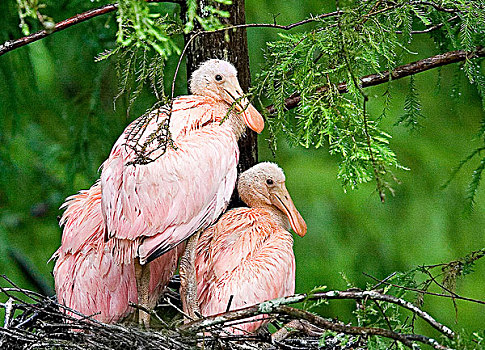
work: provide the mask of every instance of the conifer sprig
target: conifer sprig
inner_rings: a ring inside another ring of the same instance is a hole
[[[381,187],[392,189],[390,184],[394,178],[393,171],[402,167],[390,145],[391,136],[381,128],[381,117],[389,116],[386,110],[380,117],[364,116],[364,95],[356,77],[382,72],[384,67],[390,71],[406,62],[407,56],[412,53],[412,40],[415,35],[429,34],[443,47],[451,50],[464,49],[471,51],[485,44],[484,1],[460,1],[346,1],[344,6],[340,7],[336,16],[321,18],[309,32],[294,34],[280,34],[280,40],[268,44],[265,56],[265,64],[258,76],[254,92],[261,98],[266,98],[274,107],[274,118],[269,120],[271,131],[282,131],[293,144],[316,148],[326,145],[331,153],[339,156],[340,162],[338,176],[345,188],[354,188],[363,183],[375,180],[382,199]],[[404,104],[404,113],[396,122],[413,129],[420,126],[423,114],[414,76],[410,78],[408,94]],[[483,95],[485,80],[476,59],[467,59],[464,64],[464,70],[471,83],[476,85],[479,92]],[[288,111],[285,107],[284,98],[297,95],[302,96],[297,110]],[[347,93],[342,95],[338,88],[340,82],[346,82]],[[386,105],[390,102],[391,95],[386,95]],[[479,168],[474,179],[478,179]]]

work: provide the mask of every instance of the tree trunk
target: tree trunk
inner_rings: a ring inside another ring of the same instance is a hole
[[[235,31],[231,30],[227,32],[228,42],[224,32],[200,35],[192,41],[187,50],[186,57],[188,78],[193,72],[203,62],[212,58],[223,59],[232,63],[236,68],[238,72],[238,79],[243,90],[247,92],[250,86],[250,76],[248,51],[246,29],[240,29]],[[257,163],[257,134],[248,128],[246,133],[239,142],[240,156],[238,167],[238,172],[242,172]],[[245,0],[233,0],[233,5],[223,5],[211,2],[211,5],[216,5],[221,9],[230,12],[230,18],[222,18],[223,23],[228,25],[245,24]],[[211,1],[207,0],[198,0],[198,15],[203,17],[204,7]],[[233,206],[238,198],[235,191],[231,203]],[[186,35],[186,42],[190,39],[190,35]],[[196,26],[196,30],[201,28]]]

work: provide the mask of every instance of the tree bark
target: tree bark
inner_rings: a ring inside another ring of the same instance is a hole
[[[239,29],[201,35],[195,38],[188,47],[186,55],[187,69],[187,74],[189,78],[194,70],[203,62],[212,58],[223,59],[232,63],[238,71],[238,79],[243,90],[247,92],[250,86],[251,80],[249,66],[249,60],[246,29]],[[257,134],[248,128],[245,134],[239,142],[240,157],[238,168],[239,173],[249,168],[257,163]],[[230,25],[245,24],[245,0],[233,0],[233,5],[225,5],[217,4],[220,9],[230,12],[229,18],[222,18],[221,21],[225,24]],[[204,7],[211,1],[207,0],[198,0],[198,15],[204,17]],[[235,192],[231,201],[232,205],[238,203],[238,197]],[[190,34],[185,37],[187,43],[190,38]],[[211,2],[212,7],[217,3]],[[226,33],[229,40],[226,42]],[[195,30],[201,28],[196,26]]]

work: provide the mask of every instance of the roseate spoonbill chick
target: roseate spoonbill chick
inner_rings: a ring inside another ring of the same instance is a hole
[[[56,293],[59,303],[105,323],[114,323],[128,316],[133,310],[129,304],[138,302],[134,263],[117,263],[111,253],[113,241],[104,242],[105,225],[101,209],[101,188],[98,182],[88,189],[68,198],[62,208],[66,209],[61,219],[60,223],[63,228],[62,244],[52,257],[57,259],[53,272],[54,276]],[[149,290],[149,306],[153,308],[171,277],[183,247],[180,245],[152,262]]]
[[[258,164],[241,174],[238,183],[239,196],[251,208],[236,208],[225,213],[218,222],[202,233],[197,247],[196,270],[199,302],[202,315],[207,316],[256,304],[267,300],[295,294],[295,260],[293,250],[293,238],[289,231],[290,227],[300,236],[305,236],[307,229],[306,224],[296,208],[285,186],[285,177],[283,171],[274,163],[265,162]],[[265,321],[254,321],[226,329],[232,333],[252,332],[258,329]]]
[[[114,257],[119,262],[130,262],[134,260],[139,304],[148,307],[150,263],[193,235],[189,241],[180,265],[182,299],[186,312],[192,317],[197,317],[197,304],[194,259],[194,252],[199,232],[214,223],[227,206],[236,181],[239,152],[237,142],[247,126],[260,133],[264,126],[263,118],[244,96],[238,81],[236,69],[228,62],[220,60],[209,60],[202,64],[192,75],[190,86],[193,95],[180,97],[154,115],[149,115],[132,123],[119,138],[103,166],[101,176],[102,206],[107,228],[107,238],[114,241]],[[140,311],[140,324],[148,325],[149,315]],[[162,139],[168,122],[170,142]]]

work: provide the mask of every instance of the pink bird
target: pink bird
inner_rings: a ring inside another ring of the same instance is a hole
[[[239,152],[237,142],[247,126],[260,133],[264,126],[263,118],[244,96],[237,78],[237,71],[230,63],[220,60],[209,60],[201,65],[193,74],[190,85],[193,95],[179,97],[157,115],[133,122],[118,139],[102,168],[101,179],[101,207],[106,226],[106,239],[111,240],[113,256],[116,264],[134,264],[139,304],[148,308],[150,295],[149,289],[152,261],[173,249],[195,233],[199,232],[215,222],[226,208],[229,201],[236,181]],[[168,145],[160,142],[158,137],[166,124],[166,120],[170,120],[169,135],[173,143]],[[181,294],[186,308],[187,300],[197,298],[191,295],[185,298],[186,290],[190,291],[183,279]],[[149,315],[140,311],[140,323],[148,325]],[[132,164],[139,160],[145,161],[148,155],[153,161],[138,165]],[[181,264],[181,277],[186,277],[185,266]]]
[[[236,208],[225,213],[219,221],[201,234],[197,247],[196,269],[197,277],[197,286],[200,309],[203,316],[209,316],[224,312],[228,309],[233,310],[252,305],[268,300],[295,294],[295,260],[293,250],[293,238],[289,231],[290,227],[300,236],[305,236],[307,228],[305,222],[297,210],[285,186],[285,177],[283,172],[276,164],[267,162],[258,164],[241,174],[238,183],[238,189],[241,199],[251,208]],[[253,332],[262,325],[265,321],[254,321],[226,329],[232,333]]]
[[[234,67],[225,61],[211,60],[202,65],[193,75],[191,89],[197,95],[180,97],[172,103],[170,130],[173,143],[159,159],[146,165],[129,165],[136,157],[135,150],[129,147],[135,136],[140,144],[153,135],[167,118],[168,108],[159,114],[136,120],[128,127],[115,145],[103,169],[101,186],[98,182],[90,189],[69,198],[64,206],[66,210],[61,221],[64,228],[61,246],[53,256],[57,259],[54,271],[56,290],[59,301],[69,307],[88,315],[98,313],[94,318],[106,322],[116,322],[131,312],[130,302],[141,304],[149,309],[153,307],[174,271],[184,245],[177,245],[196,231],[210,225],[225,208],[234,187],[238,155],[237,140],[245,128],[244,121],[259,133],[264,125],[262,117],[242,96]],[[151,260],[150,269],[141,270],[138,258],[142,264]],[[146,325],[147,317],[140,314],[140,320]],[[234,102],[234,110],[226,117]],[[151,156],[158,157],[157,150]]]
[[[105,323],[114,323],[126,317],[133,311],[129,303],[138,303],[138,296],[136,286],[134,265],[116,262],[111,252],[113,248],[113,241],[105,242],[104,238],[106,225],[101,211],[101,189],[99,181],[89,189],[68,198],[65,204],[61,207],[66,209],[61,219],[60,223],[63,228],[62,244],[52,257],[57,259],[54,270],[56,293],[59,303]],[[169,281],[175,268],[183,246],[181,245],[154,260],[151,266],[151,271],[149,291],[149,307],[153,308]]]

